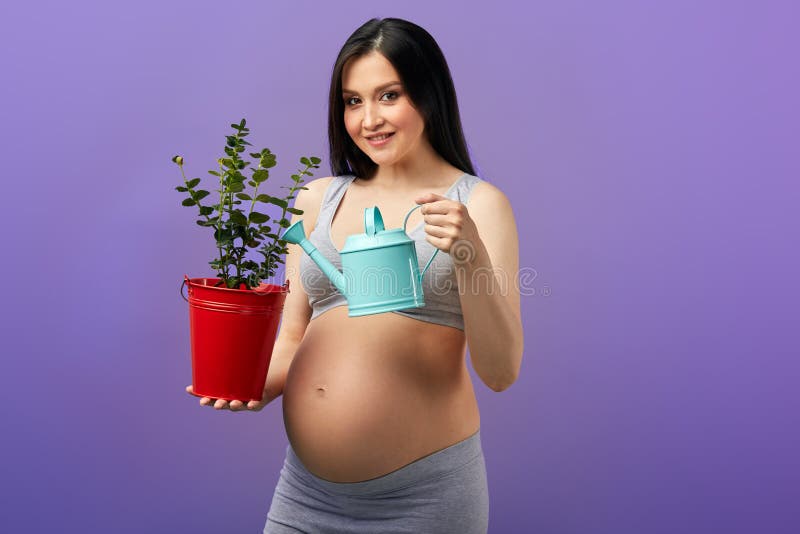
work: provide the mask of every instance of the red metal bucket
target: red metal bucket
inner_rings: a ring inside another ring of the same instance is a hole
[[[227,288],[224,284],[213,288],[220,278],[189,278],[186,274],[180,291],[183,297],[183,284],[188,287],[189,312],[192,362],[192,381],[194,394],[198,396],[240,401],[261,400],[285,299],[289,291],[289,281],[283,286],[263,284],[252,290]]]

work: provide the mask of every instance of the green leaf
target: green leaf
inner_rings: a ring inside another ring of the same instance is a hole
[[[235,196],[240,199],[243,200],[251,201],[252,199],[252,197],[246,193],[236,193],[236,195]]]
[[[279,225],[284,228],[288,228],[291,224],[289,220],[284,218],[279,221]]]
[[[246,243],[247,247],[252,248],[256,248],[260,243],[261,242],[256,240],[252,240]]]
[[[270,197],[269,202],[283,208],[287,208],[288,207],[288,203],[284,200],[276,197]]]
[[[260,194],[256,196],[256,201],[260,202],[269,203],[271,198],[272,198],[270,195],[266,194]]]
[[[268,179],[269,175],[269,171],[265,169],[258,169],[253,172],[253,180],[258,184],[262,183]]]
[[[205,190],[199,190],[195,192],[195,200],[200,200],[204,198],[210,194],[209,191]]]
[[[294,174],[292,176],[291,174],[291,179],[296,182],[299,182],[301,179],[300,175]]]
[[[203,206],[201,207],[200,208],[200,215],[209,215],[214,212],[214,208],[210,206]]]
[[[319,164],[321,161],[321,159],[317,157],[313,157],[313,155],[310,159],[312,164]]]
[[[220,176],[221,176],[219,172],[215,171],[211,170],[213,171],[208,171],[208,173],[219,177]]]
[[[193,199],[189,198],[182,200],[182,205],[185,206],[192,206],[196,204],[196,203]]]
[[[286,210],[290,213],[298,215],[301,215],[305,212],[302,210],[290,207]]]
[[[235,193],[241,192],[245,189],[242,183],[238,181],[235,181],[231,183],[229,188],[230,192]]]
[[[308,158],[304,157],[301,157],[300,162],[305,165],[310,166],[311,164],[311,163]]]
[[[194,188],[195,187],[200,183],[201,179],[199,178],[193,178],[187,182],[187,186],[190,188]]]
[[[250,212],[249,220],[254,223],[259,224],[267,222],[270,219],[268,215],[258,212]]]
[[[230,211],[230,220],[239,225],[246,226],[248,223],[247,219],[241,211],[237,210]]]
[[[251,187],[255,187],[258,185],[253,180],[249,180],[248,183]]]
[[[187,192],[188,190],[188,188],[183,186],[177,186],[175,189],[180,192]]]

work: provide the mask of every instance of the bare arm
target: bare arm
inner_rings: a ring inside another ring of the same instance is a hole
[[[449,253],[454,261],[467,341],[474,369],[485,384],[495,391],[502,391],[511,385],[518,377],[523,351],[523,334],[520,311],[520,295],[517,281],[518,267],[518,239],[516,225],[509,201],[496,186],[483,181],[476,186],[469,200],[469,209],[462,203],[434,193],[426,193],[417,197],[416,202],[426,204],[422,209],[425,222],[426,240],[441,250]]]
[[[472,222],[470,250],[465,256],[465,262],[457,263],[456,268],[467,337],[473,367],[482,380],[494,391],[502,391],[515,382],[519,374],[523,352],[523,332],[521,320],[518,275],[518,234],[511,206],[506,196],[492,184],[484,182],[473,193],[470,201],[469,218]]]

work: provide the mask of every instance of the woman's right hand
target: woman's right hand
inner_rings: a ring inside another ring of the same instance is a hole
[[[208,397],[202,397],[199,401],[200,405],[205,406],[212,406],[217,410],[223,410],[227,409],[233,411],[259,411],[265,407],[272,399],[268,397],[265,389],[264,395],[260,401],[251,400],[246,403],[240,400],[236,400],[228,401],[224,399],[216,399]],[[193,385],[188,385],[186,388],[187,393],[194,396],[193,389]]]

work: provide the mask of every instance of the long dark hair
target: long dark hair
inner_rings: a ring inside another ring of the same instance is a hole
[[[406,20],[395,18],[373,18],[362,25],[348,38],[340,51],[333,68],[329,96],[329,117],[328,124],[331,170],[335,176],[351,174],[363,179],[371,179],[378,167],[366,154],[357,147],[347,132],[344,123],[344,103],[342,95],[342,73],[345,63],[349,60],[376,51],[385,56],[398,73],[411,101],[425,121],[425,131],[428,140],[435,151],[453,166],[470,174],[475,174],[467,149],[463,133],[453,81],[443,53],[433,37],[423,28]]]

